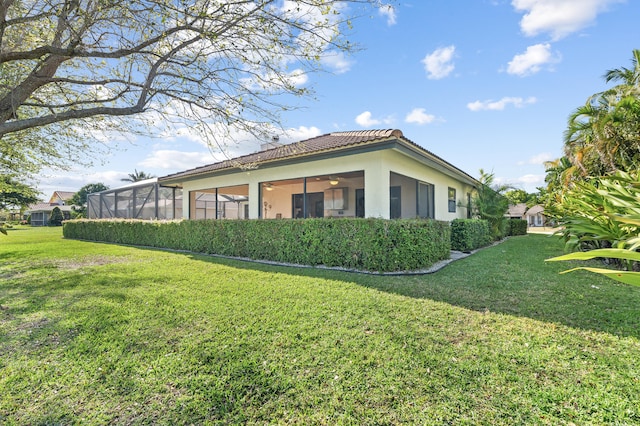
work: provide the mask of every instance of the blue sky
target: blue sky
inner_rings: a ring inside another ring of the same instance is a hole
[[[559,158],[562,152],[562,138],[568,115],[591,95],[608,87],[601,76],[609,69],[631,66],[632,49],[640,48],[640,1],[620,0],[400,0],[356,20],[349,38],[363,48],[350,56],[334,56],[324,64],[330,72],[311,75],[305,84],[315,89],[315,99],[300,101],[301,109],[283,115],[283,123],[290,131],[285,141],[300,140],[331,132],[380,128],[399,128],[406,137],[475,177],[481,168],[494,173],[498,182],[533,192],[545,183],[543,161]],[[175,134],[163,134],[153,138],[130,137],[90,170],[54,171],[37,186],[47,199],[54,190],[75,191],[87,183],[102,182],[113,188],[123,184],[120,180],[135,169],[160,176],[214,162],[224,157],[213,151],[185,128]],[[257,151],[259,143],[250,139],[228,147],[231,155]]]

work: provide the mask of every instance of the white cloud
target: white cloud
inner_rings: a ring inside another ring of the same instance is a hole
[[[515,55],[513,59],[508,64],[507,72],[510,74],[521,76],[521,77],[530,75],[539,72],[545,64],[554,64],[560,61],[560,57],[559,53],[554,56],[551,52],[551,46],[548,42],[544,44],[538,44],[527,47],[526,51],[521,54]]]
[[[521,188],[530,193],[535,192],[537,187],[544,186],[544,181],[545,175],[528,174],[514,178],[497,177],[494,182],[499,185],[509,185],[517,188]]]
[[[455,46],[451,45],[446,47],[436,49],[435,51],[429,54],[422,60],[429,79],[441,79],[448,76],[456,68],[452,62],[455,51]]]
[[[610,5],[624,1],[623,0],[513,0],[512,5],[516,11],[525,13],[520,22],[521,31],[527,36],[535,36],[542,33],[549,33],[553,40],[558,40],[582,29],[594,22],[598,14],[607,10]]]
[[[427,124],[431,123],[436,120],[435,115],[427,114],[425,108],[414,108],[405,118],[405,123],[411,123],[420,125]]]
[[[289,143],[296,142],[308,139],[315,137],[320,136],[322,133],[320,129],[314,126],[309,127],[303,126],[299,126],[301,127],[287,129],[283,136],[280,137],[280,141],[284,143]]]
[[[381,4],[379,7],[378,11],[379,15],[383,16],[387,18],[387,25],[391,26],[396,24],[397,20],[396,10],[395,9],[392,5],[386,4]]]
[[[543,183],[544,181],[545,175],[527,174],[517,178],[517,182],[528,185],[539,184]]]
[[[363,127],[371,127],[380,124],[380,120],[374,119],[372,119],[372,115],[370,111],[365,111],[357,116],[354,121],[359,125]]]
[[[247,133],[236,132],[229,135],[233,141],[224,145],[210,146],[210,152],[187,152],[175,150],[158,149],[154,151],[137,165],[146,168],[172,170],[184,170],[248,154],[259,150],[262,141]],[[273,126],[268,133],[278,136],[281,143],[285,144],[313,138],[322,134],[319,128],[312,126],[302,126],[288,129],[283,132]],[[225,139],[221,134],[217,139]]]
[[[382,124],[388,125],[392,125],[396,120],[391,116],[386,117],[381,119],[377,119],[372,117],[372,113],[369,111],[365,111],[357,116],[354,121],[359,125],[363,127],[373,127]]]
[[[286,77],[289,81],[294,87],[300,87],[307,83],[309,78],[307,74],[304,70],[300,69],[296,69],[287,74]]]
[[[541,153],[536,155],[532,157],[528,160],[528,163],[534,165],[543,165],[545,162],[550,161],[555,159],[556,157],[549,153],[545,152],[546,153]]]
[[[526,99],[519,97],[504,97],[497,101],[489,100],[481,101],[477,101],[471,102],[467,104],[467,108],[472,111],[484,111],[488,110],[495,111],[501,111],[505,109],[508,105],[512,105],[517,108],[525,107],[525,105],[537,103],[536,97],[530,97]]]
[[[209,164],[226,159],[255,152],[260,148],[260,142],[254,136],[245,133],[234,132],[223,134],[229,136],[235,141],[223,146],[210,146],[208,151],[194,151],[188,152],[171,149],[162,149],[167,143],[159,144],[141,161],[135,164],[138,170],[142,170],[160,176]],[[120,179],[127,177],[134,167],[133,163],[129,171],[106,171],[76,170],[66,173],[55,170],[45,170],[41,176],[45,177],[36,185],[47,199],[54,190],[75,191],[89,183],[103,183],[111,188],[117,188],[127,184]],[[282,143],[289,143],[304,140],[318,136],[322,134],[321,130],[314,126],[298,126],[300,127],[286,129],[283,134],[281,129],[271,128],[268,133],[279,136]],[[180,132],[179,138],[188,138],[193,135]],[[201,139],[201,145],[207,145]],[[222,134],[218,137],[223,138]]]
[[[345,56],[344,52],[339,52],[331,51],[323,54],[321,61],[324,66],[332,70],[337,74],[342,74],[350,70],[354,62]]]
[[[142,167],[155,169],[176,170],[184,170],[204,165],[213,162],[212,154],[208,152],[185,152],[174,150],[155,150],[148,156],[138,164]]]

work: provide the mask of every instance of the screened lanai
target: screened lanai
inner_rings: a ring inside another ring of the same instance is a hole
[[[92,219],[107,218],[163,219],[182,218],[182,188],[163,187],[153,178],[114,189],[87,195],[87,217]]]
[[[249,219],[249,209],[248,185],[236,185],[236,186],[213,188],[190,192],[190,219]]]
[[[364,217],[364,171],[355,171],[337,174],[312,176],[303,178],[265,181],[260,185],[261,206],[260,217],[264,219],[283,218],[355,217]]]

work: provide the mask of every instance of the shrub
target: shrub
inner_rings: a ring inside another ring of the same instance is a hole
[[[49,221],[49,225],[54,226],[61,226],[64,219],[63,213],[59,207],[54,207],[51,214]]]
[[[66,238],[71,238],[174,249],[203,253],[308,265],[321,265],[361,270],[386,272],[423,269],[449,257],[451,246],[450,226],[445,222],[421,220],[346,219],[221,220],[155,221],[131,220],[74,220],[65,222],[63,234]]]
[[[86,209],[77,209],[74,207],[72,211],[70,213],[70,218],[73,219],[79,219],[86,218]]]
[[[454,219],[451,224],[451,249],[461,251],[468,252],[490,244],[493,240],[488,221],[480,219]]]
[[[523,219],[510,219],[506,222],[507,224],[506,235],[511,236],[527,235],[528,222]]]

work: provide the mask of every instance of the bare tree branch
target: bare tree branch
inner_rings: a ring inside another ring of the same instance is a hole
[[[301,77],[322,69],[321,58],[331,52],[350,52],[355,48],[344,35],[353,12],[346,5],[376,5],[378,0],[294,0],[283,2],[272,0],[197,0],[187,3],[163,0],[104,1],[84,0],[0,0],[0,140],[10,135],[76,122],[85,124],[108,117],[120,117],[116,124],[124,131],[139,131],[138,115],[150,110],[168,117],[167,105],[181,105],[182,119],[202,130],[205,140],[216,121],[258,132],[263,123],[280,126],[279,112],[289,110],[288,100],[311,93]]]

